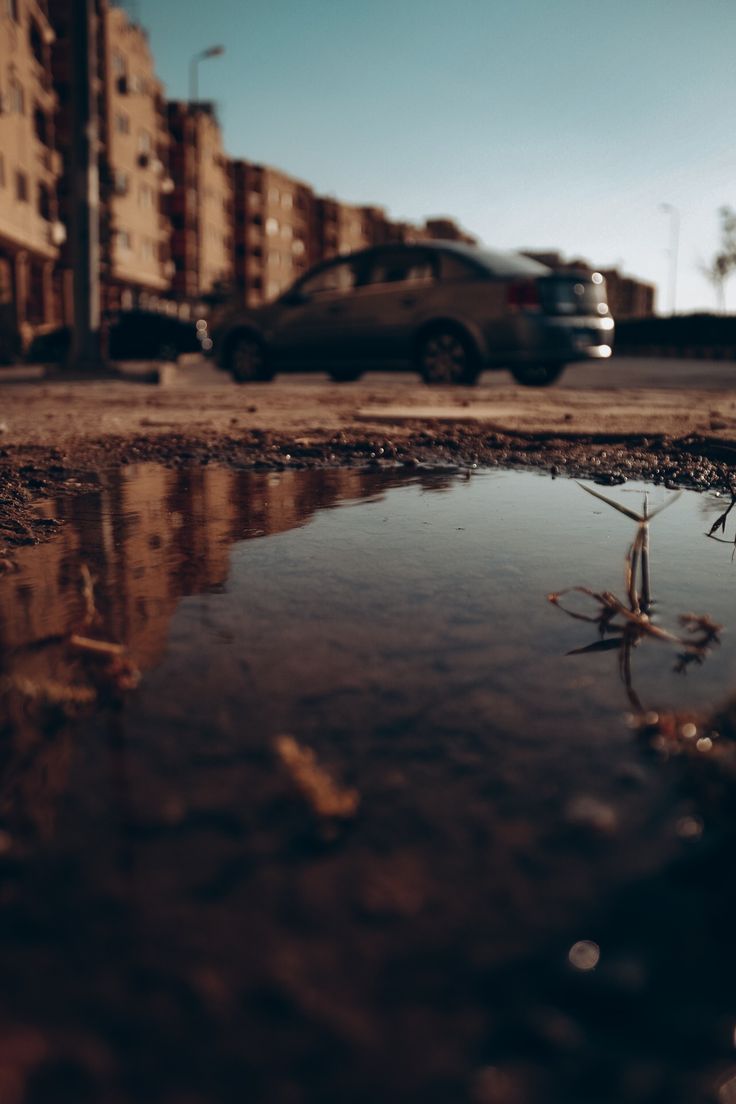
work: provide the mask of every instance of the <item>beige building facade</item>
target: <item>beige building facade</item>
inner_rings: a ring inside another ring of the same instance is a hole
[[[249,306],[257,306],[276,297],[320,258],[316,235],[316,210],[314,192],[305,183],[279,170],[237,159],[231,166],[233,189],[235,282],[239,297]]]
[[[57,186],[62,170],[62,159],[57,149],[56,114],[58,101],[51,77],[51,48],[54,36],[46,4],[35,0],[8,0],[0,6],[0,363],[17,355],[36,329],[57,323],[61,316],[61,286],[57,263],[65,231],[59,220]]]
[[[232,285],[233,275],[233,207],[230,163],[224,154],[221,131],[214,105],[207,102],[191,103],[177,101],[168,103],[168,123],[170,138],[170,168],[174,186],[168,206],[172,229],[173,291],[177,298],[187,301],[200,300]]]
[[[172,275],[170,221],[164,210],[165,196],[174,188],[169,172],[169,132],[163,86],[157,78],[146,32],[129,18],[122,9],[105,3],[102,8],[101,41],[103,79],[105,90],[102,126],[101,179],[108,267],[104,300],[108,308],[158,306],[158,299],[168,293]]]

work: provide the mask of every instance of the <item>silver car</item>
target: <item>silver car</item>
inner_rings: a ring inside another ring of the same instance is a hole
[[[365,370],[414,367],[428,384],[473,384],[482,370],[507,368],[520,384],[543,387],[558,379],[567,363],[611,356],[614,326],[606,301],[605,282],[599,273],[554,271],[520,254],[495,252],[455,242],[431,241],[417,244],[390,244],[335,258],[313,268],[272,304],[231,316],[216,337],[217,362],[240,382],[270,380],[277,371],[323,370],[340,382],[357,379]]]

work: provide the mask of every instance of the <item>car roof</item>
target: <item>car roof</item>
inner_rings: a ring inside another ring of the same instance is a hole
[[[551,269],[539,262],[516,252],[491,250],[481,246],[441,239],[429,239],[413,242],[388,242],[351,253],[341,254],[322,264],[331,264],[341,261],[367,259],[376,254],[390,250],[428,249],[464,259],[493,275],[541,276],[551,273]],[[313,271],[323,266],[318,264]]]

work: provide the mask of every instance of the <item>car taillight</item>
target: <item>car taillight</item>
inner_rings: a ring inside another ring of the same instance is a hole
[[[540,309],[541,305],[538,286],[536,280],[520,280],[509,284],[507,290],[507,306],[512,309],[520,310],[525,309]]]

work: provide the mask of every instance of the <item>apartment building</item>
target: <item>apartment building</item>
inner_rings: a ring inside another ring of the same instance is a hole
[[[377,234],[383,226],[381,208],[372,208],[348,204],[331,197],[320,197],[317,201],[317,233],[319,256],[324,259],[350,252],[375,244]]]
[[[427,219],[422,232],[430,239],[452,241],[472,245],[477,244],[477,238],[470,234],[457,224],[455,220],[446,216]]]
[[[235,283],[239,294],[248,306],[256,306],[277,296],[320,258],[317,241],[315,197],[312,189],[301,181],[279,170],[242,160],[232,161]]]
[[[65,230],[58,217],[57,185],[63,166],[57,149],[55,118],[57,98],[51,79],[51,46],[54,36],[45,0],[6,0],[0,7],[0,361],[17,356],[37,328],[58,322],[61,314],[61,283],[56,267]]]
[[[623,274],[617,269],[599,269],[606,280],[607,294],[610,310],[615,318],[621,319],[650,317],[655,313],[656,290],[654,285]]]
[[[194,103],[171,101],[167,109],[170,140],[170,168],[174,186],[168,206],[172,229],[173,291],[178,299],[192,302],[211,296],[233,283],[233,208],[230,164],[223,151],[221,131],[214,104],[202,101]]]
[[[101,30],[102,69],[105,93],[102,123],[101,184],[108,266],[104,299],[108,308],[157,306],[159,298],[167,293],[173,273],[171,258],[171,231],[168,216],[164,210],[164,197],[174,189],[168,168],[169,139],[166,103],[163,86],[157,77],[146,32],[120,8],[104,3]]]
[[[146,32],[120,8],[106,0],[96,0],[90,37],[94,45],[96,104],[98,120],[98,165],[100,212],[101,307],[108,310],[155,306],[167,295],[171,282],[170,227],[162,208],[164,196],[174,187],[168,172],[168,128],[163,87],[158,79]],[[71,12],[68,0],[49,0],[50,14],[57,37],[53,53],[54,81],[59,93],[58,132],[63,146],[72,141],[71,86],[73,81]],[[72,181],[65,177],[60,190],[61,210],[66,215]],[[67,272],[66,314],[71,312],[71,291]],[[69,271],[73,261],[66,251],[62,261]]]

